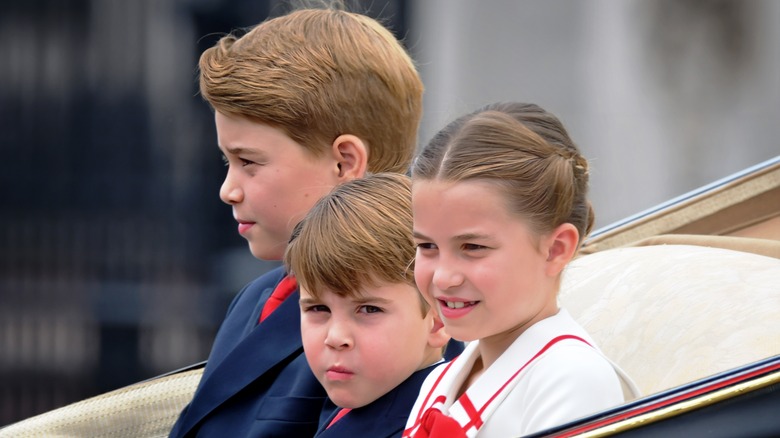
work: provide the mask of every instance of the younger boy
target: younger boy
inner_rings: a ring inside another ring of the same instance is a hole
[[[300,10],[262,23],[242,37],[226,36],[200,56],[200,92],[214,109],[218,142],[229,169],[219,195],[231,207],[241,235],[247,239],[251,253],[262,260],[281,260],[292,230],[315,202],[338,184],[361,177],[368,172],[406,172],[415,146],[422,105],[422,83],[408,54],[388,30],[366,16],[330,9]],[[279,268],[251,282],[236,296],[219,330],[197,391],[176,422],[170,436],[311,436],[316,432],[326,395],[306,363],[302,348],[296,284]]]
[[[342,409],[321,425],[316,437],[370,436],[383,437],[400,436],[422,383],[427,375],[442,358],[442,350],[450,338],[442,329],[441,322],[416,288],[411,263],[416,255],[412,234],[411,193],[410,179],[404,175],[385,173],[372,175],[343,184],[317,203],[299,226],[287,248],[285,263],[300,285],[301,330],[306,359],[331,400]]]

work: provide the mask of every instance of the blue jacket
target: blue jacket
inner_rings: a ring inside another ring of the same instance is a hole
[[[382,438],[401,437],[409,415],[416,400],[420,387],[427,376],[437,365],[433,365],[416,372],[395,388],[369,405],[359,408],[350,411],[330,427],[326,427],[337,413],[335,412],[323,423],[317,433],[316,438],[361,437]]]
[[[320,415],[328,416],[334,407],[326,401],[326,393],[310,370],[303,353],[300,328],[299,296],[297,290],[258,326],[257,322],[263,306],[275,287],[285,274],[282,268],[276,268],[248,284],[233,301],[216,337],[200,383],[190,404],[185,408],[171,431],[170,437],[263,437],[278,436],[300,437],[313,436],[320,421]]]
[[[320,423],[332,414],[335,407],[326,397],[326,393],[310,370],[303,351],[300,328],[299,294],[297,290],[258,326],[257,322],[263,306],[285,274],[281,267],[265,274],[247,285],[232,302],[216,337],[201,380],[192,400],[179,417],[169,437],[313,437]],[[446,351],[448,359],[463,351],[463,343],[451,342]]]

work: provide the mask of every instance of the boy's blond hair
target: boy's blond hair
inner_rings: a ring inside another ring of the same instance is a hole
[[[343,297],[360,297],[362,288],[387,283],[393,284],[404,283],[415,286],[412,264],[415,256],[415,244],[412,236],[411,187],[410,178],[402,174],[380,173],[353,180],[338,186],[314,206],[303,221],[296,227],[285,254],[285,263],[290,274],[295,275],[300,285],[316,298],[325,290]],[[424,317],[428,308],[421,296],[421,307]]]
[[[367,16],[332,8],[328,9],[303,9],[263,22],[241,37],[228,35],[202,54],[199,62],[201,94],[214,109],[227,115],[242,116],[280,129],[316,156],[322,155],[339,135],[351,134],[360,138],[368,147],[368,172],[406,172],[416,145],[417,133],[421,116],[423,86],[412,60],[396,38],[385,27]]]

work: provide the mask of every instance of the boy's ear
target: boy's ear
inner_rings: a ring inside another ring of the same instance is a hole
[[[438,349],[442,348],[448,343],[451,338],[451,336],[447,333],[441,320],[434,310],[431,308],[430,310],[432,317],[433,324],[428,337],[428,344],[431,348]]]
[[[545,239],[545,246],[547,253],[547,263],[546,272],[548,276],[554,277],[561,273],[567,264],[571,261],[575,254],[578,246],[579,238],[579,233],[576,227],[570,223],[563,223],[552,231]]]
[[[364,142],[357,136],[350,134],[344,134],[337,137],[332,144],[332,151],[337,162],[338,168],[338,178],[343,182],[354,179],[363,177],[367,171],[368,149]]]

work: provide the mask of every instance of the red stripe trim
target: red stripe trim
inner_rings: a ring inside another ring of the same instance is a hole
[[[561,335],[551,340],[506,381],[501,387],[482,407],[479,411],[480,416],[484,412],[486,408],[506,387],[513,380],[531,363],[537,358],[558,342],[569,339],[578,340],[592,347],[588,342],[581,338],[573,335]]]
[[[476,412],[476,421],[473,415],[469,413],[470,422],[464,430],[466,430],[473,424],[479,423],[478,430],[484,424],[481,419],[481,415],[489,404],[505,389],[508,384],[518,376],[521,371],[537,358],[558,342],[569,339],[578,340],[592,347],[592,345],[583,339],[573,335],[561,335],[551,340],[504,383],[494,395],[484,404],[480,410]],[[405,430],[403,436],[406,437],[420,424],[423,413],[425,412],[428,401],[443,377],[449,369],[455,359],[453,359],[439,376],[426,397],[418,413],[413,426]],[[467,400],[472,409],[475,409],[472,403],[465,392],[458,400],[467,412],[469,411],[464,402]]]
[[[458,399],[470,419],[469,423],[462,427],[463,430],[466,431],[473,426],[477,429],[481,428],[484,423],[481,417],[481,412],[477,411],[473,403],[465,393]]]
[[[691,399],[700,395],[737,383],[780,369],[780,364],[774,364],[774,365],[722,381],[716,382],[712,384],[684,394],[657,402],[646,406],[639,407],[606,419],[601,420],[566,431],[553,436],[558,437],[570,437],[633,417],[688,399]]]
[[[436,380],[428,393],[425,398],[418,413],[413,426],[409,428],[404,431],[404,436],[408,436],[407,433],[411,431],[419,425],[424,412],[426,411],[426,407],[431,396],[440,382],[451,366],[455,361],[459,357],[455,357],[447,364],[445,368]],[[446,402],[446,396],[445,399]]]

